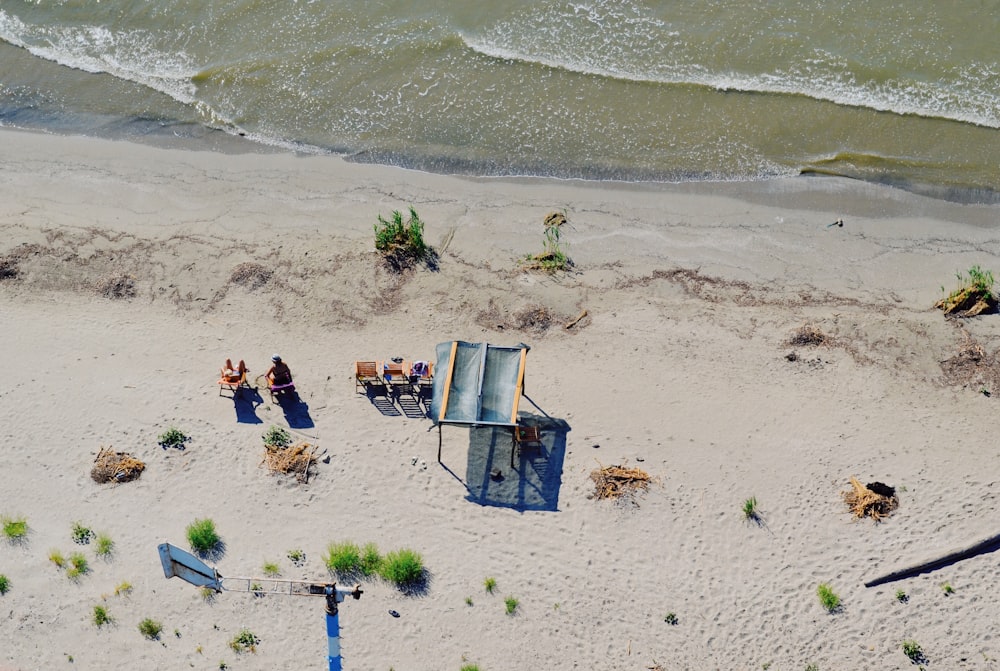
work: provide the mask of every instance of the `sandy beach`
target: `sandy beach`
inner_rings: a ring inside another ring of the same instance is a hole
[[[0,598],[0,669],[326,669],[323,600],[228,592],[207,603],[195,587],[164,577],[155,548],[165,540],[187,549],[186,528],[194,519],[213,519],[225,546],[213,563],[226,576],[260,576],[264,563],[277,563],[284,578],[329,581],[323,555],[332,541],[418,551],[427,570],[425,588],[414,596],[378,580],[363,581],[364,596],[341,607],[343,668],[380,670],[645,669],[909,669],[902,642],[917,641],[930,669],[998,669],[1000,554],[988,553],[908,579],[866,589],[871,578],[996,535],[1000,463],[996,458],[1000,317],[947,320],[934,305],[972,265],[1000,272],[1000,208],[949,203],[850,180],[801,178],[762,183],[659,185],[463,178],[278,153],[204,152],[0,130],[0,314],[6,383],[0,391],[1,516],[27,520],[28,538],[17,544],[0,539],[0,570],[10,587]],[[553,425],[540,452],[520,455],[511,469],[509,440],[462,428],[444,426],[439,465],[437,429],[412,403],[385,403],[356,392],[351,366],[357,360],[432,359],[438,342],[529,343],[522,415]],[[387,269],[372,244],[376,216],[415,207],[438,262],[399,273]],[[278,351],[292,368],[301,401],[289,415],[262,389],[249,404],[219,397],[218,370],[227,357],[246,360],[253,383]],[[320,449],[308,484],[264,469],[261,434],[273,425]],[[851,476],[896,487],[900,507],[882,523],[854,519],[841,499]],[[518,260],[543,250],[542,220],[552,210],[567,214],[562,240],[573,270],[553,275],[525,272]],[[631,502],[595,501],[592,470],[617,463],[643,469],[654,482]],[[101,446],[131,453],[147,465],[140,479],[115,485],[94,483],[89,472]],[[71,538],[75,522],[115,540],[107,559]],[[49,560],[53,550],[86,555],[90,569],[74,581]],[[249,261],[274,271],[259,287],[234,280],[234,268]],[[162,449],[156,438],[172,426],[191,437],[184,450]],[[255,652],[236,653],[228,644],[244,628],[260,637]],[[828,614],[816,595],[825,583],[841,598],[841,609]],[[160,640],[146,640],[136,627],[146,617],[163,624]],[[823,335],[821,345],[791,342],[804,326]],[[751,496],[759,503],[760,523],[748,522],[741,509]],[[114,623],[96,627],[93,606],[104,605]],[[294,548],[306,553],[300,566],[287,557]],[[513,616],[504,611],[507,596],[519,601]]]

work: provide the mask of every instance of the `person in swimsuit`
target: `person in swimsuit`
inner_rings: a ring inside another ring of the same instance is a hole
[[[278,354],[272,355],[272,365],[267,371],[266,376],[271,387],[282,386],[287,385],[292,383],[292,375],[288,365],[284,363]]]

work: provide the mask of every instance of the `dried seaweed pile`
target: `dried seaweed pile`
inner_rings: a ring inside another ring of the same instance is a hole
[[[315,463],[316,448],[308,443],[303,442],[287,446],[265,445],[264,462],[272,473],[295,474],[298,481],[308,483],[310,469]]]
[[[91,472],[91,476],[94,481],[100,483],[113,482],[126,482],[139,478],[145,467],[144,463],[127,453],[114,451],[109,448],[101,447],[95,460],[95,464]]]
[[[253,262],[243,262],[233,267],[230,277],[230,282],[240,285],[252,291],[261,287],[267,283],[271,278],[273,274],[271,270],[261,264]]]
[[[613,466],[602,467],[591,472],[590,477],[595,485],[595,491],[591,498],[602,499],[633,500],[637,493],[647,490],[651,480],[650,475],[638,468],[631,468],[620,465],[611,465]]]
[[[825,334],[816,326],[807,324],[802,326],[793,333],[788,340],[788,344],[795,346],[818,346],[830,344],[830,338]]]
[[[877,522],[891,514],[898,506],[898,499],[894,488],[879,482],[870,483],[866,486],[861,484],[853,475],[850,480],[853,490],[842,492],[843,499],[856,518],[870,517]]]

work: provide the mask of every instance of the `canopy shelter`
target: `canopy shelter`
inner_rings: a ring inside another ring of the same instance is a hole
[[[512,432],[516,427],[519,401],[523,392],[526,357],[530,347],[522,343],[512,347],[504,347],[482,343],[453,341],[441,343],[436,347],[437,362],[434,369],[431,417],[439,429],[438,461],[441,461],[441,427],[445,424],[472,426],[482,425],[511,427]]]

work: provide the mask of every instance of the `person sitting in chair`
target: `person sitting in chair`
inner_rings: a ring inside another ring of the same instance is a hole
[[[273,364],[266,373],[266,377],[272,390],[288,386],[292,384],[292,375],[288,365],[284,363],[278,354],[273,354],[272,359]]]
[[[227,358],[224,366],[221,371],[221,375],[220,380],[224,380],[228,383],[238,383],[242,381],[245,374],[249,370],[243,360],[239,361],[238,365],[234,367],[231,360]]]

